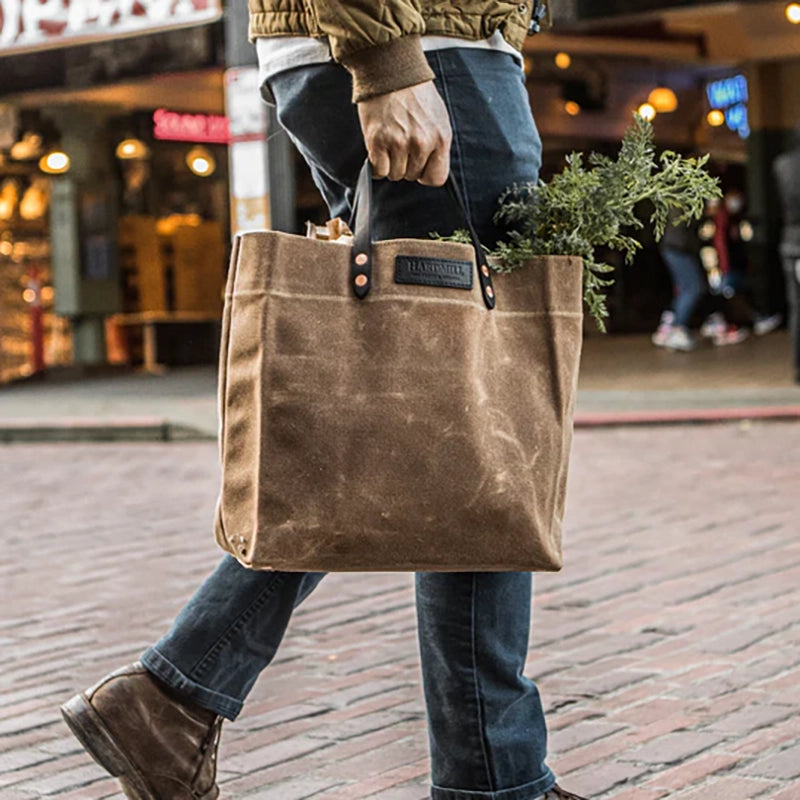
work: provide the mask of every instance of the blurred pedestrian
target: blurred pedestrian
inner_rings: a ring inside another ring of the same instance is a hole
[[[713,242],[717,257],[718,285],[712,286],[713,293],[720,298],[717,309],[705,322],[701,328],[701,334],[718,346],[739,344],[748,338],[751,331],[759,336],[767,335],[778,328],[784,320],[780,314],[762,314],[755,309],[749,297],[750,289],[748,242],[752,234],[752,227],[746,215],[746,198],[744,192],[733,187],[726,190],[723,200],[712,204],[714,227]]]
[[[781,255],[783,260],[787,291],[787,300],[790,316],[790,329],[793,341],[794,355],[793,369],[795,381],[800,383],[800,128],[797,129],[795,148],[777,158],[774,164],[774,173],[779,188],[784,214],[784,223],[781,241]]]
[[[699,255],[701,244],[696,223],[688,223],[675,224],[677,220],[677,212],[673,212],[660,245],[660,252],[672,278],[674,289],[674,300],[671,308],[663,313],[659,327],[651,339],[655,345],[674,351],[688,352],[697,348],[697,340],[690,332],[691,319],[700,301],[708,291]]]
[[[520,50],[532,19],[532,6],[489,0],[372,3],[325,0],[250,0],[250,28],[257,40],[264,95],[275,102],[280,121],[308,163],[333,217],[349,217],[358,174],[368,154],[377,178],[374,194],[373,223],[376,238],[428,237],[431,230],[446,234],[464,225],[443,186],[451,168],[459,178],[483,242],[493,246],[500,233],[492,223],[500,194],[511,184],[536,181],[541,163],[541,143],[531,115]],[[222,721],[235,719],[260,673],[274,658],[293,611],[325,576],[321,574],[248,570],[227,556],[181,611],[168,634],[144,653],[140,661],[108,676],[64,705],[64,717],[82,744],[110,773],[119,777],[127,797],[139,800],[213,800],[218,797],[216,757]],[[531,604],[531,574],[516,573],[417,573],[415,577],[419,640],[430,743],[433,800],[566,800],[581,800],[558,787],[547,763],[547,727],[537,685],[525,675]],[[459,146],[450,149],[455,127]]]

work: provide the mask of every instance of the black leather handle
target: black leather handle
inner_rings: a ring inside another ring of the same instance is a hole
[[[448,191],[460,210],[467,226],[475,253],[476,267],[483,298],[486,305],[490,310],[495,308],[496,300],[492,280],[491,271],[488,265],[486,254],[475,229],[466,205],[466,201],[457,181],[451,171],[446,184]]]
[[[371,288],[373,235],[372,228],[372,179],[370,162],[366,161],[360,173],[355,193],[353,215],[350,222],[350,226],[354,233],[354,239],[351,260],[351,283],[354,292],[358,298],[363,299],[369,292]]]
[[[351,227],[354,232],[354,241],[351,259],[351,285],[356,296],[361,299],[367,296],[371,288],[372,278],[372,246],[374,242],[372,228],[372,181],[371,164],[367,160],[360,173],[356,189]],[[475,253],[477,274],[484,302],[489,309],[495,308],[496,300],[489,266],[485,254],[465,203],[464,195],[451,171],[446,187],[458,208],[466,224]]]

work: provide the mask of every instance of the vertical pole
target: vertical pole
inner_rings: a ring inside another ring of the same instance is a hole
[[[234,235],[244,231],[271,228],[270,206],[269,163],[266,136],[266,109],[259,96],[259,79],[257,67],[252,66],[228,67],[225,74],[225,89],[226,111],[230,126],[229,156],[230,164],[230,178],[231,230]]]
[[[778,250],[782,212],[777,188],[774,183],[772,167],[775,158],[790,147],[792,125],[782,100],[786,88],[782,64],[778,62],[751,64],[748,71],[751,135],[748,141],[747,186],[749,216],[754,228],[754,236],[748,251],[753,279],[753,291],[757,309],[763,313],[773,311],[783,304],[785,290],[784,276]]]
[[[118,221],[112,157],[107,146],[107,111],[58,106],[47,109],[47,114],[55,123],[61,135],[61,145],[72,161],[69,172],[52,180],[50,214],[52,263],[56,313],[70,318],[72,324],[74,361],[81,365],[97,365],[106,361],[104,316],[119,311],[120,297],[116,242]]]
[[[273,107],[267,110],[266,145],[263,149],[263,175],[255,183],[266,188],[268,199],[267,225],[275,230],[296,231],[296,201],[294,157],[292,145],[280,130]],[[227,3],[225,13],[225,35],[226,67],[230,70],[258,69],[256,47],[248,41],[248,8],[245,2]],[[235,162],[231,171],[231,193],[232,205],[236,204],[237,187],[234,182]],[[253,102],[263,102],[260,97],[254,96]],[[257,169],[259,165],[251,164],[249,169]]]
[[[294,147],[286,133],[281,127],[274,107],[268,107],[267,130],[269,139],[268,150],[268,162],[270,193],[270,208],[271,226],[273,230],[291,233],[298,233],[296,186],[296,175],[294,155]]]

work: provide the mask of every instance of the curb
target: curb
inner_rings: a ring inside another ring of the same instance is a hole
[[[584,429],[638,426],[674,426],[694,424],[700,425],[721,424],[751,421],[783,422],[800,420],[800,406],[776,407],[758,407],[706,409],[648,410],[644,411],[583,413],[575,414],[575,429]]]
[[[46,419],[0,419],[0,444],[20,443],[147,442],[216,441],[216,435],[193,427],[156,418],[126,418],[102,420],[90,419],[54,418]],[[725,424],[753,421],[777,422],[800,421],[800,406],[712,409],[692,409],[578,413],[575,417],[574,428],[583,430],[625,427],[699,425]]]
[[[156,418],[129,418],[102,420],[62,418],[45,419],[0,419],[0,444],[20,443],[77,442],[156,442],[217,440],[215,436],[192,427]]]

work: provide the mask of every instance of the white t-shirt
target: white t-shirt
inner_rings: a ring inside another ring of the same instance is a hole
[[[274,75],[289,69],[332,61],[331,50],[327,39],[301,36],[281,36],[279,37],[259,37],[256,41],[260,79],[262,84]],[[499,51],[511,54],[522,64],[522,57],[519,51],[506,42],[499,29],[490,38],[475,41],[456,37],[438,36],[421,36],[423,51],[430,51],[457,48],[467,48]]]

